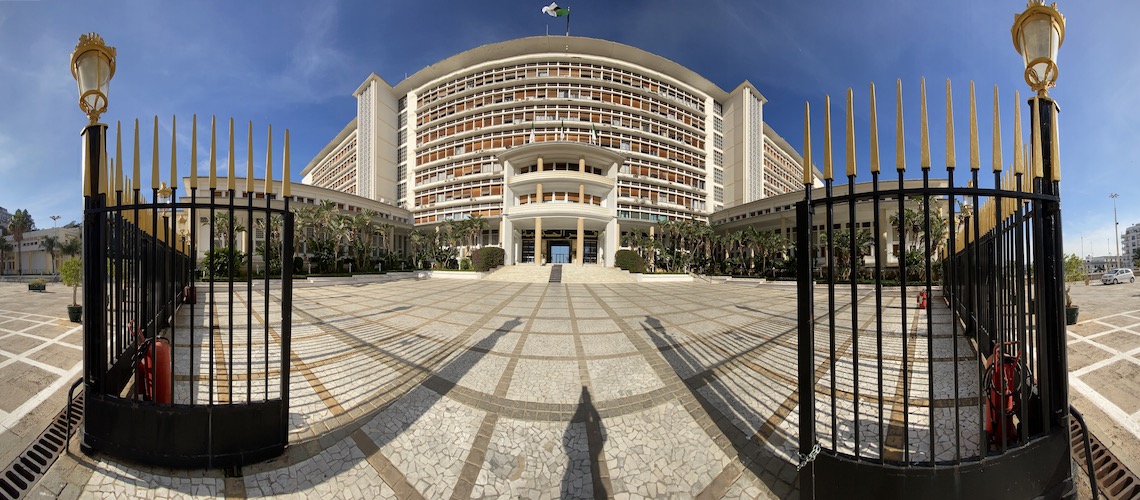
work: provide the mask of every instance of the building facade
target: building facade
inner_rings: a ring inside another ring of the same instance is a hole
[[[36,230],[23,233],[22,241],[16,242],[11,235],[6,236],[7,241],[12,245],[12,249],[4,253],[3,258],[0,262],[0,274],[9,275],[14,275],[19,273],[21,269],[25,275],[40,275],[55,274],[65,257],[57,246],[50,254],[43,245],[47,237],[54,237],[59,245],[70,239],[81,240],[82,232],[78,225],[71,225],[63,227]]]
[[[502,244],[507,251],[507,263],[554,261],[612,264],[622,230],[644,228],[665,219],[707,220],[716,211],[800,189],[802,157],[763,121],[764,96],[747,81],[728,92],[694,72],[664,58],[630,46],[592,38],[547,36],[518,39],[475,48],[431,65],[393,87],[373,73],[356,89],[357,115],[302,171],[304,183],[406,207],[416,227],[479,215],[492,222],[484,241]]]
[[[1136,266],[1134,257],[1137,250],[1140,249],[1140,224],[1134,224],[1126,229],[1120,236],[1121,254],[1121,261],[1123,266],[1128,267],[1132,267]]]

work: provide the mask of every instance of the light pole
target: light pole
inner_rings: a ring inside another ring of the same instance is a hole
[[[1119,241],[1119,225],[1117,218],[1116,199],[1120,196],[1116,193],[1112,193],[1108,196],[1113,200],[1114,216],[1114,235],[1116,239],[1116,268],[1122,268]]]
[[[1028,102],[1030,108],[1033,163],[1032,173],[1033,191],[1043,197],[1033,201],[1034,214],[1040,214],[1040,233],[1036,235],[1041,247],[1040,261],[1034,264],[1040,278],[1035,281],[1036,292],[1040,300],[1040,330],[1043,340],[1039,353],[1041,377],[1045,382],[1042,396],[1045,406],[1042,410],[1048,425],[1067,426],[1068,404],[1068,379],[1066,355],[1066,302],[1064,292],[1062,231],[1059,192],[1059,143],[1056,126],[1057,105],[1048,95],[1048,89],[1054,86],[1058,77],[1057,54],[1065,35],[1065,19],[1054,5],[1046,5],[1043,0],[1029,0],[1024,11],[1016,15],[1011,30],[1014,47],[1023,58],[1025,82],[1037,93]]]
[[[102,275],[107,269],[98,263],[105,262],[101,210],[105,205],[107,173],[102,162],[106,149],[105,133],[107,125],[99,122],[99,117],[106,111],[108,103],[109,83],[115,72],[116,49],[107,46],[97,33],[82,34],[70,58],[70,69],[77,82],[79,94],[79,106],[89,120],[82,133],[84,139],[83,176],[84,213],[83,238],[84,283],[84,372],[84,377],[87,393],[102,392],[104,353],[106,347],[103,335],[106,323],[104,317],[106,306],[104,300]]]
[[[49,217],[53,220],[53,228],[57,228],[58,227],[58,223],[56,222],[62,217],[58,215],[53,215]]]

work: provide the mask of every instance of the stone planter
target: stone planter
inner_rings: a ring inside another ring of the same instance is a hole
[[[46,284],[28,284],[28,290],[31,291],[37,291],[41,292],[46,291]]]

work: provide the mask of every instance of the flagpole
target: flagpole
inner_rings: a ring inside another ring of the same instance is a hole
[[[570,36],[570,10],[571,9],[567,8],[567,21],[566,32],[566,36]]]

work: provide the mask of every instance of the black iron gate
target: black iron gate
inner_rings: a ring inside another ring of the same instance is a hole
[[[1001,161],[1000,125],[995,119],[992,175],[981,172],[972,83],[969,182],[956,181],[952,116],[948,119],[946,179],[931,179],[925,84],[922,89],[921,179],[907,179],[903,149],[901,87],[899,82],[896,180],[880,181],[874,85],[871,89],[870,182],[857,184],[851,90],[847,96],[846,184],[835,184],[832,170],[830,114],[827,110],[822,183],[806,175],[805,198],[797,207],[797,248],[799,311],[800,485],[803,498],[916,498],[1065,497],[1073,494],[1069,457],[1059,179],[1053,132],[1054,104],[1047,97],[1029,99],[1033,119],[1031,151],[1023,156],[1019,111],[1015,113],[1012,169]],[[805,112],[805,165],[811,165],[810,122]]]
[[[86,142],[84,233],[84,332],[86,409],[82,437],[84,451],[96,450],[150,464],[180,467],[224,467],[263,460],[281,454],[288,441],[293,233],[287,181],[277,190],[270,176],[257,187],[251,177],[239,192],[234,174],[232,125],[228,184],[219,189],[214,171],[215,141],[211,138],[211,175],[201,189],[195,171],[190,174],[186,195],[180,199],[178,186],[159,183],[157,118],[152,185],[148,194],[139,187],[138,131],[136,122],[134,176],[124,173],[119,133],[118,163],[105,161],[105,124],[92,124],[85,130]],[[177,160],[172,150],[170,183],[177,184]],[[197,169],[196,122],[190,168]],[[285,176],[288,172],[288,140],[286,135]]]

